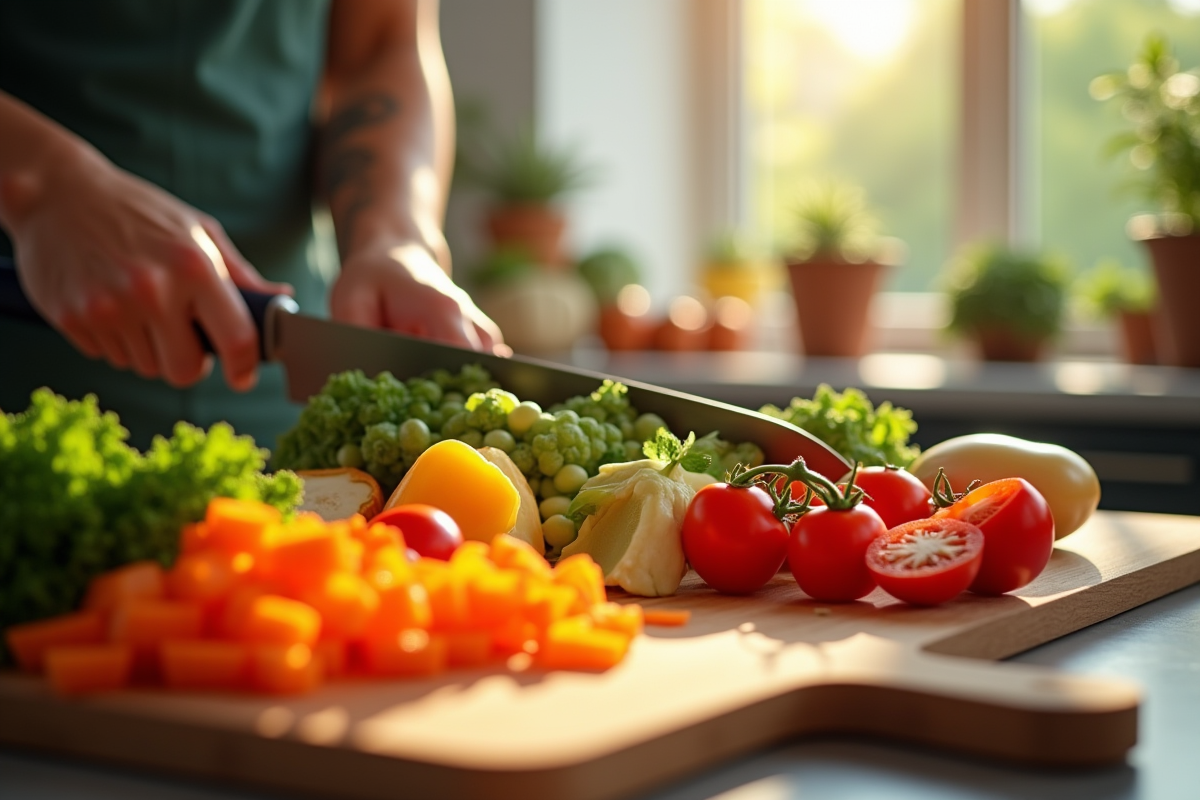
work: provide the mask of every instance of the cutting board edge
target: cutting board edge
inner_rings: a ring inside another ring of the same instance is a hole
[[[924,644],[918,650],[930,654],[988,660],[1005,659],[1078,631],[1200,582],[1200,549],[1076,590],[1049,603],[1032,605]]]

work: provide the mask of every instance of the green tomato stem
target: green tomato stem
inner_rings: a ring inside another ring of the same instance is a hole
[[[772,476],[784,478],[784,487],[776,493],[774,486],[776,481],[768,479],[767,484],[776,502],[776,517],[783,519],[779,511],[784,510],[788,513],[805,513],[813,495],[818,496],[830,510],[848,510],[859,504],[866,494],[854,483],[860,464],[856,462],[853,468],[845,492],[824,476],[808,469],[802,457],[797,457],[790,465],[770,464],[738,471],[730,477],[729,484],[735,486],[748,486],[759,476]],[[790,504],[791,486],[795,481],[805,485],[806,493],[804,503]]]

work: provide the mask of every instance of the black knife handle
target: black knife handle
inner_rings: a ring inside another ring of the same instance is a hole
[[[12,259],[0,256],[0,315],[27,321],[48,325],[27,298],[20,284],[15,266]],[[239,289],[239,293],[248,308],[258,334],[260,361],[269,361],[269,322],[275,309],[281,306],[286,310],[294,310],[294,302],[285,295],[262,293]],[[205,353],[215,353],[212,343],[204,330],[197,324],[195,330]]]

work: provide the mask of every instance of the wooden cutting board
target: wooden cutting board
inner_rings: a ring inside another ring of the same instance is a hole
[[[619,667],[603,674],[496,670],[457,671],[434,681],[339,683],[302,699],[138,691],[74,700],[57,699],[36,679],[13,674],[0,675],[0,742],[217,778],[345,798],[572,798],[596,800],[626,796],[750,750],[806,733],[860,732],[1033,764],[1086,766],[1121,760],[1136,741],[1139,689],[1119,677],[1089,678],[994,662],[1200,581],[1200,518],[1103,512],[1058,545],[1046,573],[1015,596],[987,598],[968,596],[933,610],[906,607],[878,592],[857,603],[825,606],[806,599],[786,573],[749,599],[717,595],[691,575],[676,597],[647,601],[646,606],[692,609],[692,622],[679,629],[649,629]]]

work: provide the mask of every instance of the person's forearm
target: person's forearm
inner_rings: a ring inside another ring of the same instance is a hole
[[[449,255],[442,232],[447,190],[453,165],[454,118],[449,83],[437,30],[437,9],[434,3],[422,3],[416,18],[416,37],[383,46],[360,64],[329,77],[329,114],[320,134],[319,171],[320,188],[332,213],[343,260],[363,250],[396,244],[424,246],[448,271]]]
[[[9,94],[0,91],[0,226],[11,232],[13,221],[8,218],[5,185],[9,180],[18,179],[31,183],[22,194],[26,202],[40,194],[40,184],[45,178],[48,171],[80,157],[103,158],[91,146],[61,126]]]

